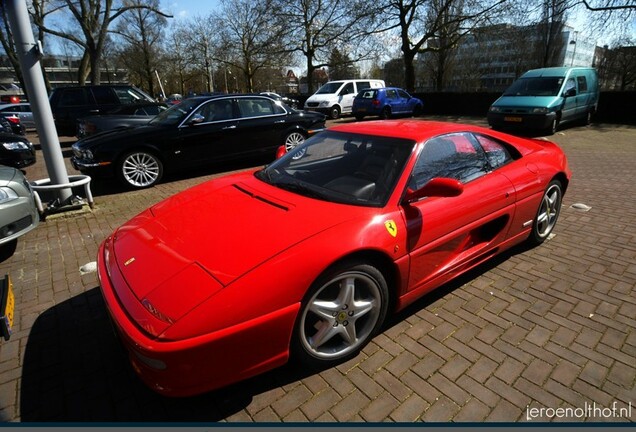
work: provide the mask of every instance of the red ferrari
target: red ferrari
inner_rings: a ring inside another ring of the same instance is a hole
[[[225,176],[184,191],[144,211],[115,231],[100,247],[98,259],[101,287],[108,308],[135,370],[146,384],[161,394],[179,396],[195,394],[218,388],[284,364],[291,357],[309,366],[327,367],[355,356],[377,334],[387,314],[401,309],[435,288],[506,249],[523,242],[538,246],[553,232],[571,174],[564,153],[552,142],[510,136],[480,127],[450,123],[398,120],[346,124],[323,131],[263,169]]]

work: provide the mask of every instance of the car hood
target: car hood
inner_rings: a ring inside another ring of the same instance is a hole
[[[115,254],[119,268],[138,299],[142,299],[179,273],[185,271],[191,272],[193,264],[208,274],[210,285],[226,286],[266,261],[308,238],[356,216],[357,212],[364,211],[363,207],[342,211],[342,205],[325,203],[319,212],[315,200],[277,189],[258,180],[250,172],[212,181],[176,195],[154,206],[122,226],[115,234]]]
[[[502,96],[492,105],[498,107],[505,108],[509,107],[514,108],[524,108],[547,107],[551,107],[562,98],[555,96]]]
[[[122,127],[98,133],[78,140],[73,146],[84,151],[98,146],[103,143],[124,142],[134,141],[143,137],[144,139],[151,138],[154,136],[160,136],[165,133],[166,126],[154,125],[139,125],[141,126]]]
[[[0,187],[4,187],[9,185],[16,175],[17,171],[15,168],[0,165]]]

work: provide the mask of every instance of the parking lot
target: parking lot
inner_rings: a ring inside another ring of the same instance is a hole
[[[553,238],[535,249],[510,251],[429,295],[386,323],[383,331],[354,360],[312,375],[294,363],[224,389],[192,398],[168,399],[151,392],[137,379],[119,342],[112,331],[94,272],[79,271],[83,265],[95,261],[98,246],[116,227],[144,209],[166,197],[231,170],[243,169],[267,161],[255,161],[165,178],[160,185],[147,190],[124,192],[116,185],[92,183],[96,207],[47,217],[36,229],[20,239],[15,254],[0,265],[0,274],[10,273],[16,294],[15,327],[10,341],[0,341],[0,421],[171,422],[374,421],[470,421],[538,422],[543,421],[636,421],[636,161],[636,127],[602,124],[567,128],[550,138],[566,150],[573,176]],[[40,151],[36,165],[25,169],[30,181],[48,177]],[[69,173],[76,174],[69,161],[72,138],[61,141]],[[484,124],[482,118],[460,120]]]

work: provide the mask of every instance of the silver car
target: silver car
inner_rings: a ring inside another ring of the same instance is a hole
[[[39,222],[39,214],[35,202],[33,193],[30,185],[21,171],[13,168],[0,165],[0,260],[3,260],[12,255],[15,250],[18,238],[35,228]]]
[[[11,104],[4,104],[0,105],[0,115],[7,116],[16,115],[20,120],[23,126],[27,129],[33,129],[36,127],[31,108],[29,103],[13,103]]]

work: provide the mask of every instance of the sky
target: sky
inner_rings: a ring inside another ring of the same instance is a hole
[[[200,15],[204,16],[208,14],[218,6],[219,2],[218,0],[161,0],[162,10],[173,15],[176,20],[190,18],[194,16]]]

